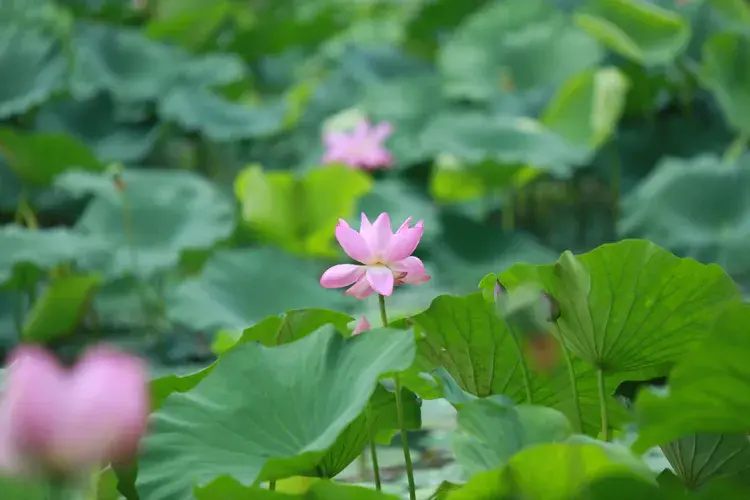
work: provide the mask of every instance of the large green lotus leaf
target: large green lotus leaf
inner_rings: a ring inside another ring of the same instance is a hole
[[[126,187],[123,193],[118,192],[112,179],[107,176],[90,176],[77,172],[62,177],[56,185],[74,194],[95,193],[95,197],[77,223],[77,229],[105,240],[117,247],[104,271],[109,278],[116,278],[131,274],[141,277],[148,277],[178,264],[183,251],[211,248],[216,243],[230,236],[234,228],[234,207],[231,199],[209,182],[194,172],[175,170],[126,170],[122,177]]]
[[[440,35],[447,30],[452,30],[462,23],[464,19],[486,4],[489,0],[468,0],[461,2],[456,2],[452,0],[437,0],[420,4],[419,10],[412,15],[406,27],[407,46],[411,49],[432,57],[439,47]]]
[[[220,476],[229,475],[247,487],[266,479],[311,474],[344,429],[362,413],[382,374],[409,368],[414,356],[414,340],[412,331],[380,330],[374,335],[362,335],[348,340],[334,332],[319,332],[287,345],[270,348],[251,342],[239,345],[222,356],[211,373],[192,390],[182,394],[173,394],[153,416],[151,434],[144,440],[137,484],[139,495],[150,500],[192,500],[192,487],[206,485]]]
[[[750,34],[741,32],[727,32],[716,34],[706,41],[703,47],[701,75],[703,81],[716,97],[728,121],[744,134],[750,134],[750,119],[747,114],[742,111],[750,105]]]
[[[644,65],[657,65],[671,63],[688,44],[691,32],[690,24],[678,14],[671,12],[644,0],[594,0],[575,16],[578,25],[613,51],[627,58]]]
[[[196,487],[193,494],[196,500],[399,500],[398,496],[388,494],[364,487],[323,480],[314,482],[306,492],[297,494],[277,492],[255,487],[247,487],[230,478],[222,477],[204,487]]]
[[[331,310],[311,309],[305,309],[291,310],[281,315],[268,317],[243,331],[239,342],[255,341],[270,347],[290,343],[300,339],[316,331],[326,325],[331,325],[341,333],[348,333],[348,324],[352,322],[353,318],[346,314]]]
[[[669,158],[661,161],[653,172],[623,200],[622,217],[618,225],[618,232],[624,236],[645,238],[680,254],[706,262],[717,262],[730,274],[743,274],[750,271],[750,261],[745,250],[750,242],[750,204],[745,202],[750,191],[750,157],[746,157],[736,164],[729,164],[713,156],[701,156],[688,160]]]
[[[719,266],[702,264],[687,258],[679,258],[660,247],[645,240],[625,240],[617,243],[603,245],[590,252],[577,256],[568,251],[564,252],[556,264],[543,270],[544,280],[541,284],[558,302],[561,314],[557,323],[572,352],[607,373],[635,372],[645,370],[661,370],[672,364],[706,337],[725,308],[740,301],[739,289]]]
[[[707,337],[699,346],[684,357],[671,373],[669,379],[668,394],[660,394],[654,391],[644,392],[636,400],[636,408],[640,416],[639,436],[633,448],[643,452],[651,446],[665,444],[679,438],[698,433],[747,433],[746,416],[750,410],[750,365],[746,362],[750,353],[750,337],[747,332],[750,321],[750,306],[738,305],[725,312],[714,325],[713,334]]]
[[[334,257],[339,254],[338,245],[334,243],[335,228],[339,219],[353,217],[358,200],[372,189],[373,183],[368,174],[340,165],[310,169],[301,177],[297,177],[294,173],[286,171],[273,171],[264,173],[260,166],[251,166],[240,172],[235,182],[235,192],[241,203],[243,219],[265,239],[281,246],[288,251],[305,255]]]
[[[531,405],[506,406],[487,398],[474,400],[463,404],[458,410],[458,427],[452,437],[452,447],[458,461],[469,476],[504,466],[511,457],[522,450],[533,445],[563,441],[571,435],[573,430],[565,415],[551,408]]]
[[[716,477],[733,476],[747,472],[750,467],[750,439],[747,434],[696,434],[678,439],[668,444],[660,446],[665,456],[676,473],[690,490],[694,490]]]
[[[532,119],[485,114],[477,112],[448,112],[438,114],[423,131],[421,138],[421,145],[430,156],[436,157],[442,154],[449,154],[468,164],[477,164],[489,160],[497,162],[499,169],[515,166],[529,165],[547,170],[557,175],[565,175],[569,172],[570,166],[585,162],[588,155],[586,148],[575,147],[560,136],[549,130],[540,123]],[[513,178],[506,175],[501,175],[502,179]]]
[[[466,485],[448,495],[447,500],[509,500],[513,498],[535,498],[547,500],[565,500],[578,497],[580,490],[592,482],[609,476],[618,475],[640,478],[655,485],[654,475],[641,460],[629,453],[628,449],[619,445],[591,440],[578,440],[572,439],[567,443],[554,443],[542,444],[525,449],[513,456],[505,467],[474,476]]]
[[[445,296],[437,297],[426,311],[413,317],[412,321],[423,334],[418,343],[418,353],[424,368],[443,366],[462,390],[479,397],[502,394],[517,402],[528,402],[519,365],[519,354],[505,322],[496,314],[492,305],[487,303],[480,291],[463,297]],[[572,395],[569,374],[563,365],[545,377],[530,374],[531,381],[532,403],[556,408],[566,414],[573,422],[577,421],[576,403]],[[584,432],[595,434],[600,426],[600,412],[596,374],[593,368],[576,358],[573,363]],[[610,419],[618,424],[626,419],[625,410],[612,398],[609,405]],[[611,386],[615,388],[617,380],[612,379]]]
[[[611,137],[622,114],[629,86],[627,78],[621,71],[613,66],[586,71],[569,78],[557,92],[543,114],[542,121],[549,129],[556,132],[573,144],[585,146],[591,149],[596,149]]]
[[[438,60],[440,70],[445,79],[445,91],[452,97],[464,97],[477,100],[490,100],[499,93],[504,86],[522,91],[543,89],[557,85],[573,74],[595,65],[602,55],[599,45],[584,32],[573,26],[571,21],[559,10],[554,8],[545,0],[512,0],[498,3],[492,2],[468,16],[441,49]]]
[[[83,268],[88,268],[87,263],[98,263],[104,261],[113,248],[109,243],[101,239],[84,235],[72,230],[61,228],[34,230],[12,225],[8,225],[0,228],[0,262],[0,284],[19,285],[24,275],[29,274],[39,276],[41,272],[62,264],[74,263]]]
[[[589,500],[631,500],[639,498],[651,500],[676,500],[683,497],[669,495],[671,494],[650,482],[636,476],[619,473],[596,478],[589,483],[579,492],[580,497]]]
[[[75,169],[95,172],[104,170],[104,166],[86,146],[71,136],[61,133],[30,133],[18,131],[10,128],[2,128],[0,132],[0,154],[4,157],[7,164],[23,182],[36,186],[48,186],[54,181],[55,177],[69,169]]]
[[[62,88],[65,82],[64,77],[67,62],[61,52],[61,48],[55,39],[34,29],[24,29],[11,25],[0,28],[0,74],[7,75],[0,84],[0,119],[24,113],[33,107],[45,101],[54,93]]]
[[[52,133],[66,133],[75,137],[91,148],[98,158],[105,162],[120,162],[127,163],[138,162],[147,156],[154,146],[160,130],[156,124],[146,123],[146,116],[140,116],[133,120],[124,120],[122,116],[126,113],[123,105],[114,102],[107,94],[101,94],[89,100],[73,100],[57,101],[44,106],[36,116],[35,122],[37,130]]]
[[[25,319],[22,332],[23,340],[33,342],[45,342],[74,332],[89,309],[93,297],[102,281],[101,277],[96,275],[65,275],[53,279],[31,308]]]
[[[184,85],[172,89],[159,103],[158,113],[162,119],[176,123],[186,131],[199,132],[218,142],[226,142],[252,138],[266,137],[283,130],[287,104],[282,100],[276,100],[258,105],[230,101],[208,88]]]
[[[225,328],[242,330],[271,315],[295,308],[324,308],[339,309],[353,303],[338,291],[322,289],[318,281],[324,269],[313,262],[303,260],[268,247],[257,249],[220,250],[209,261],[199,277],[190,279],[180,284],[167,294],[167,314],[171,320],[197,329],[214,330]]]
[[[201,0],[161,0],[152,11],[145,31],[149,38],[172,41],[184,47],[198,51],[215,41],[216,33],[233,13],[233,4],[226,0],[219,0],[208,6]]]

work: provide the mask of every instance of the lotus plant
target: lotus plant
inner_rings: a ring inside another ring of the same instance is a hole
[[[389,214],[381,213],[372,224],[363,212],[359,231],[354,230],[341,218],[335,230],[335,236],[345,253],[360,264],[336,264],[324,272],[320,280],[322,286],[328,288],[350,287],[343,293],[364,300],[374,292],[378,294],[380,313],[383,327],[389,326],[385,304],[385,297],[392,295],[395,286],[407,284],[421,284],[430,279],[421,260],[413,255],[421,239],[424,229],[422,220],[411,226],[411,217],[407,219],[394,234]],[[403,408],[401,398],[401,384],[399,374],[395,373],[394,378],[396,407],[406,468],[410,499],[415,500],[416,494],[411,457],[404,422]],[[380,482],[372,428],[369,428],[371,439],[370,445],[376,488],[380,491]],[[370,328],[369,322],[363,317],[356,326],[352,335],[356,335]],[[368,404],[367,413],[371,411]]]
[[[0,404],[0,466],[8,473],[15,475],[77,480],[106,464],[127,462],[136,455],[140,439],[145,431],[150,404],[146,366],[139,358],[102,346],[90,348],[72,369],[64,368],[51,352],[37,346],[21,346],[12,353]]]
[[[393,133],[393,126],[386,121],[373,126],[368,120],[361,120],[350,133],[339,131],[328,131],[324,133],[323,140],[326,150],[322,160],[324,164],[342,163],[354,169],[373,170],[391,167],[394,158],[384,145],[385,140]]]

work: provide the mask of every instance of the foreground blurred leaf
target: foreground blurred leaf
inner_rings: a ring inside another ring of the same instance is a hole
[[[0,495],[4,498],[16,500],[48,500],[48,487],[44,484],[40,482],[35,483],[23,481],[20,481],[16,478],[0,477]]]
[[[695,490],[715,477],[733,476],[747,472],[750,467],[750,437],[746,434],[727,435],[723,434],[696,434],[679,439],[661,447],[667,459],[676,473],[684,482],[688,489]]]
[[[734,32],[732,33],[720,33],[707,40],[703,47],[703,64],[701,75],[707,87],[711,90],[718,101],[728,121],[742,133],[746,135],[750,134],[750,115],[744,112],[750,105],[750,33]]]
[[[492,2],[468,16],[443,46],[439,58],[439,67],[445,79],[446,92],[452,97],[463,97],[475,100],[489,100],[500,92],[503,85],[521,91],[537,90],[555,86],[570,76],[596,64],[602,55],[598,45],[584,32],[575,27],[560,10],[553,8],[546,0],[511,0],[498,3]]]
[[[750,320],[750,307],[739,304],[723,314],[712,328],[714,334],[709,336],[695,349],[685,356],[670,374],[668,395],[664,396],[649,392],[641,393],[636,406],[640,416],[639,436],[633,448],[639,451],[697,433],[747,433],[747,423],[745,417],[750,411],[750,364],[746,363],[750,350],[750,336],[746,333]]]
[[[47,186],[51,184],[56,176],[69,169],[73,169],[89,171],[104,171],[104,166],[85,145],[67,135],[58,133],[42,133],[30,134],[7,128],[0,130],[0,153],[17,176],[23,181],[32,185]]]
[[[742,158],[740,162],[733,164],[727,163],[714,156],[701,156],[688,160],[667,158],[661,161],[653,172],[623,200],[622,217],[618,225],[619,233],[624,236],[645,238],[685,256],[708,262],[716,262],[732,275],[741,275],[750,271],[750,258],[746,251],[750,238],[750,207],[741,201],[750,193],[750,156]]]
[[[473,477],[466,485],[448,495],[447,500],[510,500],[514,498],[537,498],[547,500],[564,500],[577,497],[580,489],[589,483],[608,476],[620,474],[630,477],[642,478],[655,484],[654,475],[641,460],[619,445],[591,440],[580,440],[576,442],[551,444],[543,444],[522,450],[511,458],[507,466],[498,470],[486,472]]]
[[[227,478],[221,478],[204,487],[194,489],[195,500],[356,500],[398,500],[399,497],[376,491],[365,487],[343,484],[331,481],[314,481],[306,492],[298,494],[293,494],[269,491],[265,489],[244,486],[234,480]]]
[[[230,236],[234,228],[234,208],[230,198],[213,185],[195,173],[175,170],[126,170],[122,178],[125,185],[125,191],[120,194],[109,176],[89,176],[74,171],[59,180],[57,184],[67,191],[77,194],[93,193],[97,194],[77,223],[77,228],[86,233],[104,239],[117,248],[105,269],[106,275],[111,278],[133,275],[143,278],[149,277],[160,271],[177,265],[184,250],[210,248],[219,241]]]
[[[101,277],[94,275],[69,275],[53,279],[49,285],[33,305],[26,317],[21,337],[26,341],[33,342],[46,342],[73,332],[89,309],[94,294],[102,281]]]
[[[607,67],[578,74],[568,79],[553,98],[543,115],[542,122],[550,129],[556,132],[573,144],[584,146],[594,150],[607,141],[615,129],[623,111],[626,95],[629,89],[629,81],[617,68]]]
[[[612,50],[627,58],[647,66],[671,63],[686,46],[691,34],[690,25],[680,16],[644,0],[594,0],[581,12],[575,15],[577,24]]]
[[[295,177],[294,173],[286,171],[273,171],[264,173],[260,166],[252,166],[242,171],[235,182],[235,192],[241,203],[243,219],[265,239],[281,246],[288,251],[315,256],[337,256],[337,245],[333,244],[335,229],[338,219],[352,216],[358,199],[371,190],[372,182],[368,174],[339,165],[316,168],[309,171],[301,178]]]
[[[203,486],[223,475],[233,476],[238,482],[248,486],[266,479],[314,473],[316,465],[341,433],[362,411],[377,383],[378,377],[384,373],[408,368],[414,356],[413,332],[407,331],[379,330],[347,341],[337,333],[319,332],[287,345],[269,348],[251,342],[242,344],[224,355],[211,373],[194,389],[184,394],[173,394],[154,415],[153,432],[144,442],[144,450],[139,462],[138,489],[140,495],[151,500],[189,500],[194,485]]]
[[[509,407],[487,398],[464,403],[458,411],[458,428],[452,436],[452,446],[457,459],[469,476],[504,466],[511,457],[525,448],[539,444],[563,441],[572,434],[572,428],[566,417],[561,413],[551,408],[539,406],[522,405]]]
[[[186,281],[169,292],[167,300],[167,313],[171,320],[197,329],[213,331],[220,328],[243,329],[253,325],[269,315],[275,315],[287,310],[301,308],[329,307],[334,309],[350,302],[338,292],[321,288],[319,278],[323,270],[311,262],[305,261],[271,248],[224,250],[216,253],[203,270],[200,276]]]

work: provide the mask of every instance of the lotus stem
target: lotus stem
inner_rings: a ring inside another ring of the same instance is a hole
[[[376,447],[374,427],[374,423],[371,406],[368,402],[366,409],[366,424],[368,429],[370,454],[376,490],[381,491],[382,487]],[[366,455],[362,454],[362,461],[366,467],[365,459]]]
[[[409,489],[409,496],[410,500],[416,500],[416,492],[413,469],[408,440],[408,436],[405,428],[401,386],[400,377],[398,373],[394,373],[394,378],[397,418],[400,432]],[[378,295],[380,312],[383,327],[388,327],[388,322],[384,295]]]
[[[533,404],[533,395],[530,378],[530,374],[523,351],[520,339],[519,339],[511,325],[506,321],[506,326],[507,324],[509,334],[517,349],[519,363],[521,370],[526,396],[526,400],[527,404]]]
[[[560,343],[565,360],[570,381],[572,396],[574,401],[575,421],[577,433],[583,432],[583,424],[582,411],[580,405],[580,400],[577,385],[577,379],[573,364],[571,355],[566,343],[558,327],[555,327],[557,332],[557,338]]]

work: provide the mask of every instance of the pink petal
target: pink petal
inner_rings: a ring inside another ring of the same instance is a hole
[[[398,280],[400,284],[419,284],[428,281],[431,277],[426,274],[425,268],[423,263],[418,257],[411,256],[390,265],[390,267],[394,272],[405,273],[405,276]]]
[[[348,144],[350,140],[349,136],[344,133],[337,131],[328,131],[324,133],[323,140],[324,144],[329,148],[335,148],[337,149]]]
[[[370,133],[371,126],[369,120],[365,119],[359,121],[349,137],[352,143],[358,143],[366,139]]]
[[[418,245],[423,234],[423,222],[419,221],[412,229],[407,226],[411,219],[410,217],[397,231],[391,240],[391,243],[384,255],[385,262],[389,264],[395,262],[405,259],[413,253]]]
[[[362,316],[360,320],[356,325],[352,333],[352,337],[353,336],[357,335],[365,331],[368,331],[372,329],[371,325],[365,316]]]
[[[345,295],[353,296],[358,299],[364,299],[370,296],[374,292],[368,281],[364,274],[355,284],[344,292]]]
[[[363,235],[363,237],[369,247],[374,259],[382,260],[389,246],[393,235],[389,215],[386,213],[381,213],[372,225],[371,230]]]
[[[339,264],[331,267],[324,272],[320,280],[321,287],[330,288],[340,288],[349,286],[358,280],[365,272],[365,267],[351,264]]]
[[[11,363],[2,398],[3,412],[8,411],[7,417],[12,427],[11,446],[17,446],[20,453],[32,461],[44,461],[47,443],[54,437],[59,418],[59,412],[67,406],[65,390],[66,374],[63,368],[49,352],[38,346],[20,346],[10,357]]]
[[[120,462],[131,459],[137,452],[139,441],[145,431],[150,404],[147,368],[139,358],[104,347],[97,347],[88,350],[72,371],[64,410],[60,412],[55,438],[49,451],[51,457],[55,457],[74,470],[88,467],[109,461]]]
[[[357,261],[365,264],[371,261],[373,257],[372,252],[360,233],[352,229],[343,219],[339,219],[339,223],[335,230],[335,235],[339,243],[348,256]]]
[[[376,126],[371,129],[370,134],[371,139],[377,143],[381,143],[391,135],[393,131],[393,126],[388,122],[381,122]]]
[[[379,294],[385,296],[389,296],[392,294],[395,280],[392,271],[388,268],[384,266],[371,266],[367,268],[366,274],[367,280],[372,288]]]

